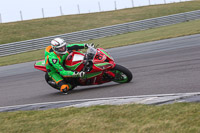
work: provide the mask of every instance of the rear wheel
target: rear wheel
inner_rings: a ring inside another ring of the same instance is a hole
[[[116,64],[116,66],[111,70],[115,75],[115,77],[113,81],[119,83],[127,83],[131,81],[132,79],[132,73],[126,68],[120,65]]]

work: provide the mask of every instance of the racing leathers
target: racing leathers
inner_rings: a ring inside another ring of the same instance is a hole
[[[57,54],[52,48],[52,46],[47,46],[45,50],[45,64],[47,71],[47,72],[49,76],[58,86],[61,92],[65,92],[71,89],[71,84],[67,83],[63,80],[63,78],[72,77],[78,77],[79,75],[77,73],[70,70],[66,70],[64,66],[65,60],[69,54],[70,51],[82,49],[87,48],[86,44],[69,44],[66,46],[68,50],[66,54],[64,55]]]

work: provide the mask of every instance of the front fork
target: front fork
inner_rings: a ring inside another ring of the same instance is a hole
[[[104,72],[103,76],[104,80],[111,80],[115,79],[115,74],[114,73],[110,71],[105,71],[107,72]]]

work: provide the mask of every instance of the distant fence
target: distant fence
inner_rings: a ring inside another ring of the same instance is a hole
[[[158,27],[175,24],[177,23],[186,22],[192,20],[200,19],[200,10],[189,12],[177,14],[161,17],[156,18],[137,21],[121,24],[110,26],[103,27],[89,30],[85,30],[76,32],[69,33],[60,35],[45,37],[37,39],[30,40],[17,42],[13,43],[4,44],[0,45],[0,56],[5,56],[24,52],[36,50],[45,48],[46,46],[50,45],[50,41],[54,38],[59,37],[63,38],[69,42],[70,43],[71,43],[90,40],[114,35],[127,33],[130,32],[144,30],[152,28]]]

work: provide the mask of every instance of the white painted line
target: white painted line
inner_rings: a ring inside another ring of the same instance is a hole
[[[157,97],[161,97],[172,96],[183,95],[185,98],[185,96],[200,95],[200,92],[194,92],[192,93],[179,93],[167,94],[163,94],[147,95],[131,96],[115,97],[100,98],[88,99],[81,99],[77,100],[63,101],[50,102],[38,103],[30,104],[18,105],[10,106],[0,107],[0,109],[9,108],[18,108],[28,106],[42,105],[55,104],[65,103],[80,102],[92,101],[107,100],[123,99],[136,98],[144,98],[151,97],[149,98],[154,97],[154,98]]]
[[[135,103],[147,103],[145,102],[150,101],[159,97],[151,97],[137,102]]]

